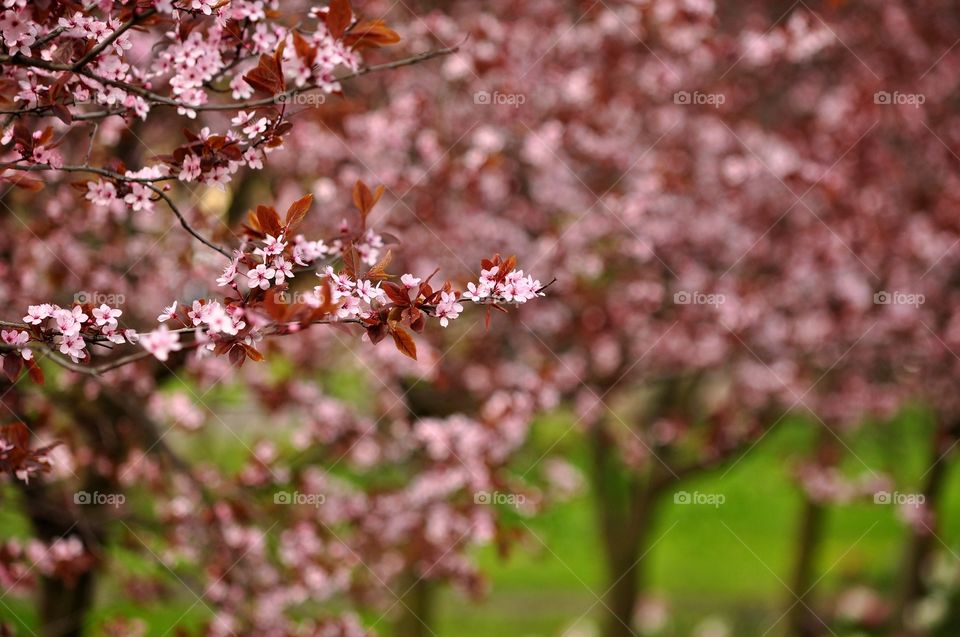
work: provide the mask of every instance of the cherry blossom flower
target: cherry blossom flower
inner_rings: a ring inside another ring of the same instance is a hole
[[[357,282],[355,292],[365,303],[370,303],[381,298],[385,297],[384,291],[378,287],[374,286],[370,281],[364,280]]]
[[[111,308],[105,304],[101,304],[100,308],[93,308],[92,313],[98,326],[104,326],[109,325],[116,329],[118,323],[117,319],[123,314],[122,310]]]
[[[406,288],[411,289],[415,288],[419,286],[421,282],[421,278],[416,277],[408,273],[401,276],[401,282]]]
[[[238,273],[237,269],[239,261],[239,257],[235,257],[232,261],[224,270],[221,276],[216,281],[220,287],[229,285],[234,282]]]
[[[196,155],[191,153],[184,158],[181,171],[178,177],[179,181],[194,181],[200,177],[201,173],[201,159]]]
[[[179,351],[183,348],[179,341],[179,334],[175,332],[171,332],[166,326],[161,326],[159,329],[140,335],[140,344],[144,349],[152,354],[160,361],[167,361],[170,353]]]
[[[28,314],[23,317],[23,321],[29,324],[36,325],[40,325],[43,321],[43,320],[52,316],[54,309],[52,305],[48,304],[42,304],[40,305],[32,305],[28,307]]]
[[[177,312],[178,306],[178,301],[175,300],[171,306],[165,307],[161,314],[157,317],[157,321],[162,323],[170,320],[175,317]]]
[[[437,304],[435,310],[435,316],[440,318],[440,323],[442,327],[447,327],[450,320],[457,319],[463,310],[463,306],[457,302],[457,294],[448,292],[442,292],[440,300]]]
[[[70,357],[75,364],[87,356],[85,350],[86,344],[83,338],[77,333],[64,333],[64,335],[56,337],[56,341],[59,345],[59,352]]]
[[[34,353],[29,348],[23,347],[31,340],[29,335],[26,331],[8,330],[1,330],[0,336],[5,344],[18,348],[22,357],[26,360],[32,359]]]
[[[270,280],[276,275],[276,270],[268,267],[263,264],[258,264],[256,267],[251,269],[247,272],[248,284],[251,289],[258,288],[265,290],[271,286]]]

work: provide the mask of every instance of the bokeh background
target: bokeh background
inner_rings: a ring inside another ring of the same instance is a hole
[[[262,170],[239,174],[225,190],[200,186],[175,192],[200,228],[227,243],[248,208],[269,200],[283,208],[307,191],[314,195],[313,229],[334,229],[350,212],[350,191],[357,178],[386,189],[371,222],[393,237],[397,271],[432,272],[458,283],[476,279],[482,257],[516,254],[523,269],[549,285],[544,297],[503,315],[472,308],[450,326],[423,334],[417,363],[334,330],[265,346],[269,361],[237,370],[216,361],[190,361],[166,372],[120,372],[110,381],[130,392],[161,435],[124,444],[110,460],[103,491],[125,493],[125,505],[77,517],[98,539],[96,584],[83,621],[90,635],[294,635],[273,614],[305,618],[350,613],[351,620],[302,634],[432,636],[950,637],[960,632],[960,478],[957,474],[960,263],[960,97],[960,8],[944,1],[486,0],[356,2],[357,11],[386,19],[404,41],[366,57],[371,63],[442,47],[459,47],[448,56],[350,81],[341,95],[295,104],[295,133]],[[16,307],[79,288],[127,294],[126,319],[149,321],[171,299],[208,295],[217,265],[156,216],[135,221],[138,248],[95,250],[70,217],[69,184],[53,180],[45,193],[6,195],[4,269],[34,268],[0,288],[0,299]],[[138,418],[86,381],[52,369],[54,392],[14,392],[17,414],[31,414],[46,437],[68,440],[59,460],[80,472],[96,465],[96,446],[71,423],[124,430]],[[0,617],[13,635],[42,634],[44,585],[68,600],[78,578],[38,558],[40,576],[4,579]],[[33,503],[67,507],[80,485],[58,471],[37,486],[3,485],[3,538],[30,538]],[[137,157],[168,150],[170,123],[160,120],[134,130],[112,124],[115,145],[96,151]],[[67,272],[41,249],[15,241],[21,218],[70,265]],[[324,505],[284,507],[280,493],[323,494]],[[187,479],[157,447],[195,469]],[[224,536],[201,541],[206,527],[224,528]],[[96,222],[125,237],[106,212]]]

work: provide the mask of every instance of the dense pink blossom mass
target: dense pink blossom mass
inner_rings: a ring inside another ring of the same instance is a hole
[[[948,457],[959,437],[960,172],[960,10],[945,0],[744,1],[682,0],[291,1],[263,0],[3,1],[0,5],[0,351],[3,367],[0,461],[2,501],[23,529],[0,535],[0,597],[36,598],[41,635],[147,635],[146,612],[97,611],[93,591],[109,578],[129,593],[130,608],[153,609],[184,585],[183,634],[343,637],[385,633],[405,637],[434,634],[418,611],[431,583],[448,582],[478,597],[487,590],[475,549],[491,544],[504,553],[530,545],[526,520],[581,488],[566,437],[582,440],[592,498],[605,581],[598,597],[602,637],[639,635],[661,510],[691,478],[732,471],[790,420],[809,424],[817,443],[790,466],[804,508],[782,627],[792,637],[829,634],[842,618],[863,634],[920,637],[960,624],[955,611],[926,624],[916,618],[937,593],[923,573],[945,528],[936,508]],[[847,439],[919,405],[935,421],[923,502],[902,507],[906,556],[895,594],[869,593],[870,604],[815,608],[815,555],[825,506],[868,500],[897,487],[891,476],[862,462]],[[547,444],[531,447],[532,426],[561,413],[570,421]],[[31,625],[2,604],[0,634],[32,634]]]

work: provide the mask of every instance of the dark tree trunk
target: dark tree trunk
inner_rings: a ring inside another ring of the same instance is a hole
[[[794,553],[795,557],[790,584],[790,596],[787,602],[787,637],[817,637],[828,630],[816,610],[814,590],[816,583],[816,564],[821,543],[825,535],[827,508],[825,504],[816,501],[804,491],[804,499],[798,522]],[[821,468],[834,467],[841,461],[843,450],[836,433],[824,425],[819,434],[813,454],[815,464]]]
[[[41,627],[39,637],[81,637],[84,633],[84,621],[93,602],[95,571],[91,570],[78,577],[76,581],[68,583],[61,579],[44,577],[41,581],[40,596]]]
[[[790,589],[791,593],[788,603],[787,632],[788,637],[816,637],[822,633],[825,627],[814,611],[813,590],[815,583],[815,568],[819,545],[824,534],[824,525],[826,514],[825,506],[805,496],[799,522],[794,566]]]
[[[606,566],[607,580],[603,601],[602,636],[607,637],[634,637],[638,634],[632,627],[638,599],[643,590],[645,550],[652,522],[655,493],[649,480],[632,474],[620,464],[615,444],[601,424],[590,432],[596,512]]]
[[[948,466],[948,458],[953,442],[947,428],[938,422],[931,445],[928,463],[929,468],[924,476],[921,488],[925,504],[935,515],[929,529],[911,529],[905,541],[901,565],[900,587],[897,596],[894,621],[897,629],[904,630],[903,624],[905,616],[912,604],[927,594],[927,587],[923,580],[923,575],[936,548],[937,543],[938,521],[936,517],[939,503],[946,482]]]
[[[392,633],[393,637],[436,637],[432,629],[434,624],[435,586],[431,583],[412,574],[402,585],[404,592],[401,597],[398,605],[399,611]]]

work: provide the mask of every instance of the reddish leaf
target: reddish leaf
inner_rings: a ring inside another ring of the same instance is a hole
[[[255,89],[269,94],[274,95],[283,91],[285,84],[280,63],[275,56],[264,54],[260,56],[258,66],[249,72],[244,76],[244,80]]]
[[[246,344],[242,344],[243,349],[247,357],[252,360],[256,362],[262,362],[264,359],[264,355],[255,348]]]
[[[43,385],[45,381],[44,375],[41,369],[35,360],[31,359],[26,362],[26,364],[30,378],[36,383],[40,385]]]
[[[351,242],[344,247],[343,258],[344,269],[349,277],[352,279],[356,279],[358,273],[360,260],[359,255],[354,244]]]
[[[294,48],[298,57],[309,64],[312,64],[317,52],[317,46],[311,44],[301,36],[299,32],[295,31],[293,33]]]
[[[11,382],[16,381],[22,370],[23,360],[20,356],[10,355],[3,358],[3,370]]]
[[[256,218],[261,230],[276,237],[280,235],[282,230],[278,213],[271,207],[260,205],[256,211]]]
[[[379,262],[369,269],[365,277],[365,278],[374,282],[385,281],[390,277],[386,272],[386,267],[388,267],[392,260],[392,251],[388,250],[384,256]]]
[[[11,175],[13,176],[3,177],[2,180],[12,184],[13,186],[33,192],[38,192],[44,189],[44,182],[37,180],[28,178],[21,175]]]
[[[353,13],[349,0],[331,0],[326,18],[326,24],[329,31],[334,39],[341,39],[352,21]]]
[[[375,20],[358,23],[344,38],[344,43],[355,49],[374,48],[395,44],[401,40],[399,34],[389,28],[383,20]]]
[[[411,335],[398,325],[393,325],[390,329],[391,334],[398,350],[405,355],[415,360],[417,359],[416,345]]]
[[[390,300],[399,305],[406,306],[410,304],[409,294],[406,288],[391,282],[385,282],[381,287],[387,295]]]
[[[288,229],[295,227],[304,219],[309,210],[312,203],[313,195],[309,194],[291,204],[286,214],[285,224]]]

